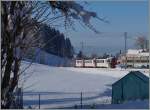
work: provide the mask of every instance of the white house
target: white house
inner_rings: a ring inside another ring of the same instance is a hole
[[[128,68],[129,67],[147,67],[148,69],[149,65],[149,52],[146,52],[140,49],[140,50],[133,49],[129,49],[126,54],[127,55],[121,55],[119,59],[118,58],[118,62],[122,64],[126,64]]]

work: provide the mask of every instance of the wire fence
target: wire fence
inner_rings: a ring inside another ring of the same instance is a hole
[[[102,96],[97,92],[27,92],[23,93],[23,107],[31,109],[32,108],[36,109],[40,109],[61,108],[68,108],[66,107],[75,108],[82,108],[86,105],[91,105],[91,109],[94,105],[101,104],[111,104],[111,97],[109,96]]]

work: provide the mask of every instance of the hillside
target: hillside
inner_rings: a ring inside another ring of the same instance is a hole
[[[23,59],[26,61],[35,62],[36,63],[48,65],[53,66],[71,66],[72,64],[72,63],[71,59],[70,59],[66,57],[62,57],[48,53],[40,49],[36,49],[31,52],[30,50],[30,52],[26,58]]]
[[[24,96],[24,104],[27,108],[30,104],[33,108],[38,108],[38,96],[40,93],[41,97],[41,108],[70,107],[68,106],[80,105],[80,94],[82,91],[83,95],[83,103],[84,105],[91,104],[95,103],[99,105],[100,108],[102,108],[102,104],[110,104],[111,102],[111,85],[116,81],[125,75],[132,70],[107,69],[109,70],[97,68],[84,68],[62,67],[53,67],[34,63],[26,72],[27,74],[23,75],[21,81],[25,81],[26,82],[22,83],[19,84],[23,85]],[[22,65],[22,69],[28,65],[28,62],[23,62]],[[144,74],[148,76],[149,75],[147,70],[139,70],[145,73]],[[131,106],[130,104],[129,108],[133,108],[137,106]],[[145,106],[143,107],[148,106],[148,102],[147,105],[142,105],[139,107]],[[120,106],[121,108],[127,106]],[[110,106],[112,105],[107,105]],[[115,107],[117,106],[116,104]]]

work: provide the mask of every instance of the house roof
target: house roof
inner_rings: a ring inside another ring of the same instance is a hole
[[[128,55],[132,55],[135,56],[133,55],[138,56],[140,57],[141,56],[149,56],[150,55],[149,52],[144,52],[143,49],[137,49],[139,50],[133,49],[128,49],[127,54]]]
[[[139,78],[143,81],[145,82],[149,82],[149,78],[145,75],[139,71],[132,71],[130,72],[126,75],[114,83],[113,82],[112,86],[119,82],[123,79],[128,75],[132,75],[131,74]]]
[[[149,81],[149,78],[145,75],[142,73],[138,71],[131,71],[132,73],[144,81],[147,82]]]

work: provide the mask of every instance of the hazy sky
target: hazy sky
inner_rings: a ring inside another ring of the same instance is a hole
[[[96,19],[92,19],[91,22],[100,32],[103,32],[100,34],[96,34],[87,28],[86,29],[84,28],[78,23],[75,25],[76,31],[70,30],[65,31],[65,35],[70,38],[72,43],[76,50],[82,49],[81,48],[81,42],[85,43],[84,44],[84,52],[91,53],[96,53],[100,54],[105,52],[114,53],[120,50],[124,50],[124,39],[123,35],[124,32],[128,32],[128,36],[129,38],[127,41],[127,47],[130,48],[134,48],[134,39],[141,34],[147,36],[148,34],[148,2],[145,1],[141,2],[133,2],[129,1],[119,2],[116,1],[112,2],[97,1],[93,2],[92,1],[87,3],[89,4],[84,7],[89,10],[94,11],[101,17],[107,17],[107,18],[110,22],[110,24],[107,24],[100,21]]]

